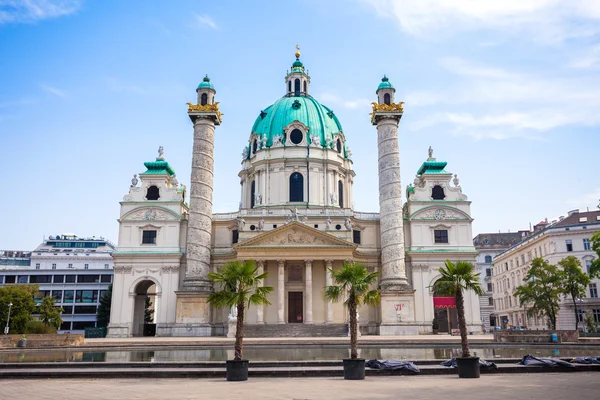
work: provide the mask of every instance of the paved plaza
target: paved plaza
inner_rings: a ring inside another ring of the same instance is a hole
[[[329,399],[417,399],[503,400],[515,398],[524,399],[541,399],[545,400],[575,398],[579,400],[595,400],[599,398],[600,386],[597,373],[538,373],[530,374],[487,375],[475,380],[459,379],[455,376],[369,377],[364,381],[345,381],[341,378],[255,378],[245,382],[227,382],[222,379],[196,379],[112,380],[0,380],[0,396],[1,400],[32,399],[40,400],[49,399],[89,400],[180,399],[292,399],[296,400]]]

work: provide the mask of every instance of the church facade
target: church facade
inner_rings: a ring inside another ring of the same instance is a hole
[[[383,300],[378,308],[363,307],[358,311],[363,334],[395,335],[431,333],[434,317],[443,332],[456,326],[456,318],[451,299],[438,297],[430,290],[445,259],[475,262],[476,254],[472,241],[470,202],[462,190],[457,176],[446,171],[446,163],[434,159],[432,150],[417,172],[414,182],[403,189],[400,182],[400,152],[398,140],[398,126],[404,111],[402,102],[395,103],[395,89],[385,76],[377,89],[371,120],[373,124],[373,149],[377,142],[380,213],[359,212],[353,209],[353,185],[355,177],[351,151],[341,123],[333,112],[310,95],[311,80],[297,52],[296,59],[286,77],[285,95],[259,113],[243,151],[239,176],[241,191],[239,210],[229,213],[212,214],[212,188],[215,132],[222,121],[213,85],[207,76],[197,88],[197,104],[188,103],[188,113],[194,128],[191,182],[189,190],[178,182],[174,171],[160,148],[157,160],[144,163],[146,171],[135,177],[121,204],[118,245],[114,254],[113,308],[108,334],[111,338],[143,335],[145,326],[152,322],[158,336],[202,336],[231,334],[229,310],[215,309],[206,302],[212,288],[207,275],[231,260],[255,260],[260,271],[269,273],[263,284],[275,288],[269,298],[271,305],[249,308],[247,312],[248,335],[272,332],[284,335],[287,328],[309,335],[313,332],[333,336],[343,333],[349,317],[343,304],[326,302],[323,298],[324,287],[332,283],[328,270],[341,267],[344,262],[359,262],[380,273],[378,285]],[[465,300],[468,331],[481,331],[479,304],[476,294],[468,293]],[[148,306],[154,311],[150,321],[143,317]]]

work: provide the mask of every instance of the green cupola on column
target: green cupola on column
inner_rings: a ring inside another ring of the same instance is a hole
[[[378,100],[379,104],[385,104],[389,105],[394,103],[394,97],[395,89],[385,74],[376,91],[376,95],[378,96]]]
[[[198,86],[196,90],[197,94],[197,103],[201,105],[214,104],[214,95],[217,93],[213,85],[210,81],[210,79],[207,74],[203,79],[203,80]]]

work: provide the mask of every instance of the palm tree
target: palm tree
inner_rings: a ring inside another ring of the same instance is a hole
[[[215,285],[220,287],[220,290],[211,293],[208,298],[208,302],[217,307],[237,307],[237,318],[234,360],[238,361],[243,359],[243,335],[244,313],[247,306],[252,305],[258,306],[271,304],[266,296],[273,291],[273,287],[261,286],[257,286],[269,273],[257,274],[257,269],[255,261],[246,260],[248,261],[235,261],[226,263],[219,273],[209,273],[208,277]]]
[[[465,316],[464,299],[463,291],[473,290],[479,296],[484,295],[484,291],[479,281],[479,273],[474,273],[474,268],[472,264],[468,262],[460,261],[454,263],[446,259],[445,266],[440,268],[439,271],[441,278],[435,282],[432,286],[433,291],[438,294],[455,296],[461,340],[462,350],[462,358],[471,358],[468,342]]]
[[[380,301],[380,295],[378,290],[370,290],[371,285],[377,281],[378,273],[368,273],[367,269],[364,265],[352,262],[347,264],[345,261],[343,267],[337,270],[329,269],[335,285],[325,287],[325,299],[330,301],[337,302],[347,293],[347,299],[344,304],[348,307],[350,318],[351,359],[356,359],[358,355],[357,326],[357,308],[362,304],[373,306],[377,305]]]

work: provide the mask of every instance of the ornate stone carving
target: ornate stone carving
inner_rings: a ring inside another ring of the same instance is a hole
[[[459,179],[457,175],[458,174],[454,174],[454,177],[453,182],[456,187],[459,187],[460,180]]]
[[[143,268],[136,268],[135,267],[134,272],[139,273],[145,273],[143,274],[148,275],[151,273],[159,273],[160,269],[156,268],[157,269]]]
[[[170,212],[165,211],[161,209],[151,208],[143,208],[129,214],[124,220],[146,220],[150,221],[155,220],[177,220],[178,218]]]
[[[242,161],[246,160],[248,158],[249,152],[247,145],[246,147],[244,147],[242,154]]]
[[[162,266],[161,269],[162,273],[170,273],[179,272],[179,266]]]
[[[128,274],[132,272],[132,267],[130,266],[117,266],[115,265],[113,269],[115,274]]]
[[[131,201],[133,200],[133,196],[130,194],[128,194],[124,196],[123,199],[125,201]]]
[[[132,188],[137,186],[139,182],[138,177],[137,179],[137,174],[134,174],[134,175],[131,181],[131,186],[129,187],[133,187]]]

